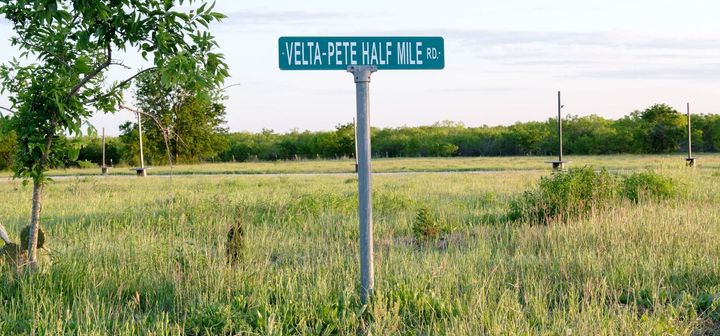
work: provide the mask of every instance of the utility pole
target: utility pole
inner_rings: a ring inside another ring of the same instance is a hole
[[[564,170],[566,161],[563,161],[563,147],[562,124],[562,109],[564,106],[561,102],[561,93],[559,90],[557,93],[557,104],[558,102],[557,109],[558,112],[557,117],[557,121],[558,133],[557,131],[558,139],[558,161],[546,161],[546,163],[551,163],[554,170],[558,170],[560,171]]]
[[[106,129],[102,128],[102,159],[101,174],[103,175],[107,175],[108,171],[108,167],[106,165],[106,145],[105,130]]]
[[[688,155],[686,159],[686,165],[690,167],[695,167],[696,162],[696,158],[692,157],[692,138],[691,119],[690,106],[689,101],[686,106],[687,110],[687,130],[688,140],[687,151]]]
[[[137,113],[138,120],[139,140],[140,162],[140,168],[136,169],[136,175],[139,177],[146,177],[146,171],[144,163],[143,146],[142,125],[142,121],[140,113]]]
[[[561,93],[562,92],[558,91],[558,130],[559,152],[559,160],[558,160],[562,165],[563,159],[563,148],[562,127],[562,116],[561,112],[562,108],[561,99]]]

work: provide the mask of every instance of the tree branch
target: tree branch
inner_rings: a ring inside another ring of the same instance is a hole
[[[157,67],[150,67],[152,68],[145,69],[126,79],[118,83],[111,88],[107,93],[88,101],[87,104],[94,103],[100,99],[105,98],[112,94],[112,92],[121,87],[129,83],[141,75],[148,72],[153,71],[157,69]],[[134,112],[136,112],[128,108],[124,108],[122,104],[120,106],[121,109],[125,109]]]
[[[124,109],[135,113],[139,115],[143,115],[151,118],[161,130],[163,135],[164,140],[168,158],[171,171],[173,166],[172,160],[172,156],[170,150],[169,141],[168,136],[169,138],[170,129],[163,126],[159,119],[155,116],[151,114],[127,106],[121,103],[119,106],[120,109]]]
[[[78,94],[81,89],[104,69],[111,65],[112,61],[112,50],[111,45],[112,44],[108,43],[107,48],[107,57],[106,61],[101,64],[83,78],[81,80],[70,92],[68,96],[69,98],[73,97]]]
[[[11,114],[15,114],[16,112],[13,110],[12,109],[1,106],[0,105],[0,109],[3,110],[10,112]],[[0,117],[3,116],[1,112],[0,114]]]
[[[241,86],[241,83],[233,83],[235,84],[231,84],[224,87],[219,90],[221,91],[225,91],[230,88],[237,86]]]
[[[185,146],[189,145],[180,137],[178,133],[171,130],[170,127],[165,127],[161,122],[158,117],[152,114],[129,107],[121,103],[119,106],[120,109],[124,109],[134,113],[140,114],[148,117],[152,119],[155,123],[161,130],[165,139],[167,149],[169,150],[168,139],[169,136],[172,135],[181,143]],[[170,162],[172,166],[172,161],[170,161]]]

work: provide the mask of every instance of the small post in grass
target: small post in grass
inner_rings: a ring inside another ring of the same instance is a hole
[[[687,110],[687,132],[688,138],[687,151],[688,155],[686,159],[686,165],[691,168],[695,167],[696,161],[696,157],[695,159],[692,155],[692,141],[691,118],[689,101],[686,106]]]
[[[558,116],[557,120],[558,126],[558,161],[546,161],[546,163],[551,163],[554,170],[563,171],[565,168],[565,163],[569,163],[569,161],[563,161],[563,148],[562,125],[562,117],[561,110],[565,106],[561,104],[561,93],[562,92],[558,91]]]
[[[105,130],[103,127],[102,132],[102,159],[101,174],[103,175],[107,175],[108,171],[108,167],[106,165],[106,145]]]
[[[134,168],[130,169],[136,171],[136,176],[139,177],[145,177],[147,176],[146,169],[144,163],[143,147],[142,134],[142,121],[140,113],[137,113],[138,121],[139,143],[140,164],[140,168]]]

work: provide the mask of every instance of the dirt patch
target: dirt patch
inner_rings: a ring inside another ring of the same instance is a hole
[[[695,328],[691,333],[692,336],[720,336],[720,321],[710,320],[701,320]]]

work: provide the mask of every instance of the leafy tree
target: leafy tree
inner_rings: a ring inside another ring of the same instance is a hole
[[[78,158],[79,161],[89,161],[98,165],[98,166],[102,164],[102,139],[96,136],[94,137],[85,137],[81,139],[81,146]],[[119,163],[122,159],[123,144],[116,138],[106,138],[106,150],[105,148],[106,163],[109,167],[111,163],[115,164]]]
[[[564,149],[567,154],[609,154],[614,152],[614,148],[611,145],[611,139],[617,135],[615,130],[612,126],[612,121],[608,120],[596,115],[581,117],[568,115],[565,119],[563,129]]]
[[[4,116],[0,115],[0,170],[4,170],[8,168],[12,165],[13,154],[16,148],[16,140],[17,142],[16,132],[12,128],[11,120],[10,116]]]
[[[184,162],[196,162],[204,158],[215,157],[226,145],[226,139],[221,135],[227,132],[221,125],[225,122],[225,105],[221,102],[224,98],[219,90],[212,88],[204,88],[204,94],[211,99],[199,99],[196,91],[191,91],[183,87],[183,83],[169,87],[162,85],[160,76],[156,73],[149,73],[139,76],[135,96],[138,108],[152,121],[144,123],[143,132],[144,148],[150,160],[158,163],[167,160],[165,153],[167,144],[171,156],[176,163],[182,157]],[[132,124],[127,130],[135,129],[137,124]]]
[[[3,89],[10,94],[18,141],[18,149],[14,165],[15,177],[33,181],[33,194],[28,251],[30,269],[37,268],[36,246],[40,219],[43,190],[47,180],[46,169],[61,160],[61,154],[67,151],[57,139],[61,134],[79,135],[82,123],[90,117],[93,111],[113,112],[122,100],[122,91],[141,73],[153,71],[158,73],[164,86],[170,86],[183,81],[187,87],[201,88],[216,86],[227,76],[227,68],[220,55],[212,51],[218,45],[206,29],[209,23],[225,17],[204,4],[196,9],[181,11],[173,0],[0,0],[0,12],[10,23],[14,32],[10,41],[26,58],[26,63],[14,59],[0,68]],[[130,76],[124,81],[106,84],[105,77],[109,69],[121,65],[115,56],[118,51],[135,52],[141,55],[151,66]],[[178,0],[179,5],[194,2]]]
[[[638,115],[642,123],[642,135],[644,139],[645,149],[651,153],[668,153],[677,150],[680,143],[686,135],[685,127],[687,123],[683,120],[683,116],[670,106],[663,104],[657,104],[648,108]]]

